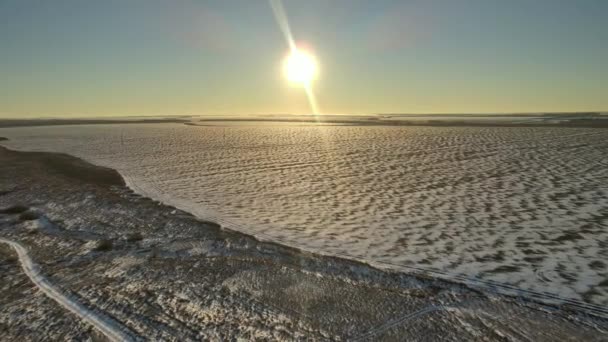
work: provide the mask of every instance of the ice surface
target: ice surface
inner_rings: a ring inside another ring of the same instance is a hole
[[[279,125],[272,124],[211,126],[189,126],[178,124],[143,124],[39,127],[0,129],[0,135],[10,138],[4,145],[14,149],[66,152],[100,165],[116,168],[137,192],[218,221],[231,228],[245,231],[260,237],[315,251],[365,260],[373,264],[405,270],[414,269],[463,281],[479,281],[510,285],[517,289],[539,292],[598,305],[608,305],[608,160],[608,129],[551,128],[314,126],[283,123]]]

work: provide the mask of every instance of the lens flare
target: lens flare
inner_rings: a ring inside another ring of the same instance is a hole
[[[312,85],[312,81],[315,80],[318,74],[318,68],[316,58],[311,54],[303,50],[298,49],[294,41],[284,7],[281,0],[269,0],[270,6],[274,14],[275,19],[279,28],[283,34],[290,51],[290,55],[284,60],[284,71],[287,79],[294,84],[303,86],[311,108],[312,113],[317,116],[320,112]]]

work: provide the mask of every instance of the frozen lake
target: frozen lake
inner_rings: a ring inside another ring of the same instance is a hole
[[[2,144],[14,149],[65,152],[120,171],[136,191],[251,234],[310,250],[365,260],[373,264],[405,270],[426,270],[435,275],[467,281],[492,281],[530,291],[546,292],[560,297],[603,306],[608,305],[608,130],[583,128],[403,127],[269,123],[216,125],[212,126],[188,126],[181,124],[143,124],[0,128],[0,135],[11,139]]]

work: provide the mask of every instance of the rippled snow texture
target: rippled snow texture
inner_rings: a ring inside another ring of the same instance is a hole
[[[293,124],[235,125],[211,127],[188,126],[176,124],[133,124],[2,129],[0,135],[12,139],[4,144],[12,148],[64,152],[119,170],[138,191],[246,231],[305,248],[378,262],[417,267],[511,284],[523,289],[541,291],[600,305],[608,305],[608,130],[563,128],[490,128],[324,126]]]

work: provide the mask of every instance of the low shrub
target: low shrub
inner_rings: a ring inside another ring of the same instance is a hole
[[[24,221],[29,221],[38,219],[41,216],[37,213],[32,211],[26,211],[22,213],[21,213],[19,217],[19,220]]]
[[[19,214],[24,212],[28,210],[29,209],[27,206],[21,205],[15,205],[4,208],[0,208],[0,213],[9,214]]]
[[[99,251],[108,251],[112,249],[113,245],[112,241],[110,240],[101,240],[99,241],[98,241],[96,246],[95,246],[94,250]]]

